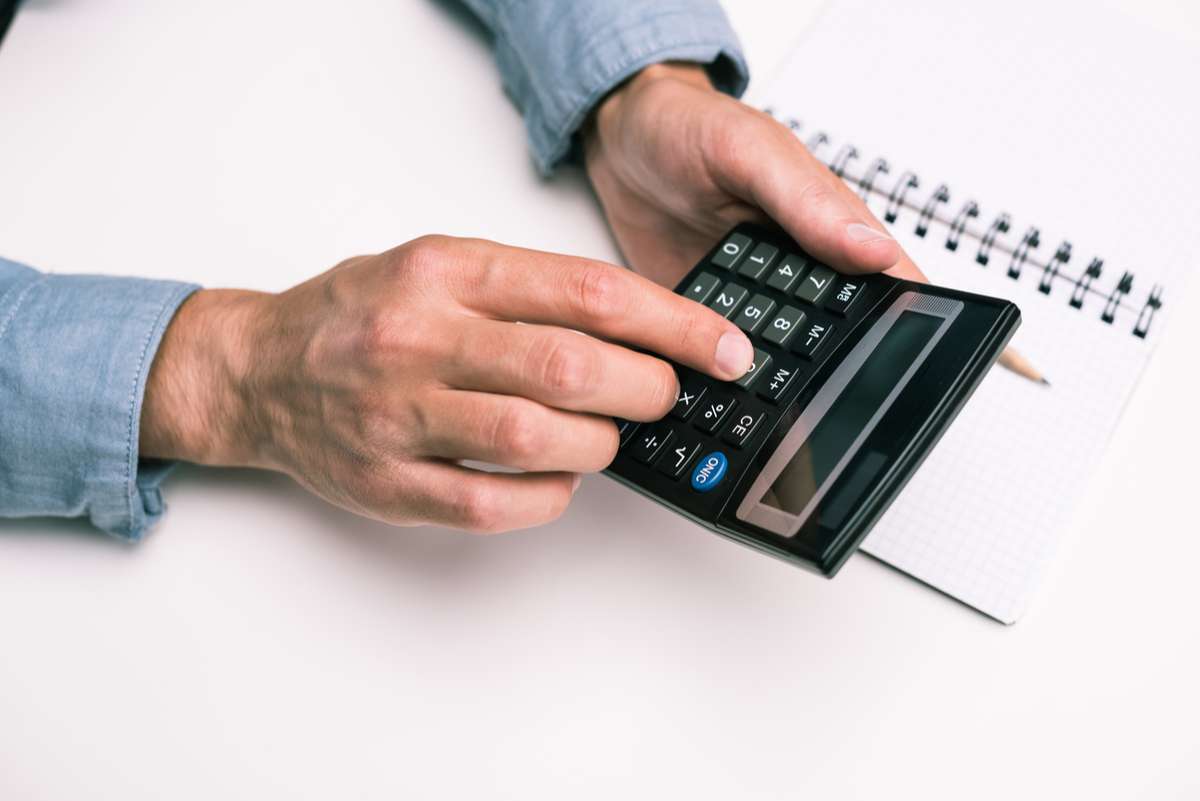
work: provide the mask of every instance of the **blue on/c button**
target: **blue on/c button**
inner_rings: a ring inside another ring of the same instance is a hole
[[[700,492],[706,492],[710,491],[720,484],[727,472],[728,460],[723,452],[717,451],[704,456],[696,466],[691,477],[691,486],[693,490]]]

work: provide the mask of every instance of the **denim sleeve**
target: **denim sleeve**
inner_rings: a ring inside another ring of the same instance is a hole
[[[100,530],[136,542],[165,509],[158,488],[170,464],[138,459],[139,420],[148,371],[162,336],[177,307],[198,287],[178,282],[95,276],[46,274],[0,258],[0,517],[54,516],[87,518]]]
[[[523,113],[534,158],[541,172],[547,173],[570,152],[573,136],[597,102],[622,81],[648,65],[672,59],[706,64],[716,87],[737,96],[745,90],[749,75],[738,41],[717,0],[589,0],[569,3],[564,0],[463,0],[493,33],[495,52],[506,90]]]

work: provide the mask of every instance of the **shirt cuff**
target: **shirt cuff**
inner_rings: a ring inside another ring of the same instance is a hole
[[[619,9],[598,24],[595,12],[574,11],[552,15],[547,19],[514,32],[515,20],[501,20],[501,26],[510,28],[497,37],[497,58],[509,90],[523,110],[534,159],[542,174],[547,174],[570,153],[573,137],[596,104],[616,86],[648,65],[673,60],[705,64],[717,89],[739,97],[748,85],[749,73],[736,35],[718,4],[692,2],[661,3],[629,2],[599,5]],[[538,40],[555,42],[555,48],[536,47]],[[537,54],[536,63],[530,64],[529,54]]]
[[[10,278],[0,293],[0,476],[0,515],[11,517],[41,516],[86,517],[101,531],[136,542],[165,510],[159,487],[172,466],[167,462],[139,459],[139,424],[147,377],[161,339],[177,308],[199,286],[180,282],[79,275],[49,275],[0,261]]]

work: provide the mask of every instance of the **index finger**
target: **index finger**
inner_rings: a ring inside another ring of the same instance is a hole
[[[497,245],[480,243],[481,251],[468,280],[454,292],[459,303],[498,319],[556,325],[580,330],[596,336],[646,349],[724,380],[734,380],[745,374],[753,360],[753,347],[741,330],[712,310],[660,286],[624,268],[598,261]]]

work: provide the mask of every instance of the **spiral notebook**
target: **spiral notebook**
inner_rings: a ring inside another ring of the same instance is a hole
[[[876,557],[1003,622],[1012,623],[1023,613],[1162,330],[1172,303],[1198,260],[1194,243],[1199,241],[1200,111],[1191,82],[1200,72],[1200,55],[1112,9],[1036,3],[973,4],[940,0],[885,4],[847,0],[830,6],[766,91],[753,100],[783,122],[863,197],[933,282],[1009,298],[1020,306],[1024,321],[1012,344],[1042,370],[1052,385],[1043,387],[996,368],[862,547]]]

